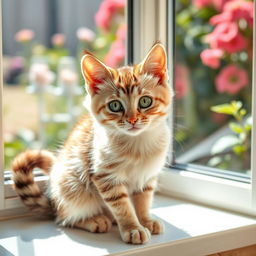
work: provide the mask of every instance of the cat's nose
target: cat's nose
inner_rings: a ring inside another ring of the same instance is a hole
[[[127,121],[131,124],[135,124],[138,119],[136,118],[138,117],[130,117],[132,118],[128,118]]]

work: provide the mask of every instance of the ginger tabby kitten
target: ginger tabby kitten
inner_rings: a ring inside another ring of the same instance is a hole
[[[24,204],[32,210],[46,214],[52,213],[56,218],[57,223],[63,226],[74,227],[89,231],[102,233],[110,230],[113,222],[117,222],[123,241],[134,244],[143,244],[150,239],[151,234],[158,234],[163,232],[163,226],[161,222],[150,217],[149,210],[157,180],[157,176],[164,164],[170,140],[170,136],[166,121],[172,96],[172,91],[168,85],[167,62],[165,48],[158,42],[153,47],[141,64],[114,69],[106,66],[91,54],[85,54],[81,60],[82,72],[85,80],[87,92],[86,105],[90,113],[90,117],[86,116],[80,120],[67,139],[63,147],[56,157],[50,152],[45,150],[32,150],[22,153],[13,161],[13,175],[14,187]],[[36,167],[40,168],[49,175],[49,182],[46,192],[41,191],[34,181],[32,170]]]

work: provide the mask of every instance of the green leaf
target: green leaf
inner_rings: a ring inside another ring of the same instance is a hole
[[[240,134],[240,133],[244,132],[244,130],[242,126],[241,125],[234,122],[230,122],[229,126],[232,131],[238,134]]]
[[[250,131],[252,127],[252,116],[248,116],[250,117],[246,118],[244,128],[245,126],[246,131]]]
[[[211,109],[211,111],[218,113],[232,115],[234,114],[234,108],[229,104],[222,104],[220,105],[212,106]]]
[[[242,102],[240,101],[231,101],[231,104],[236,111],[238,111],[242,106]]]
[[[185,9],[179,13],[176,17],[176,23],[181,27],[186,28],[187,26],[191,21],[191,15],[189,10]]]
[[[239,112],[239,113],[241,116],[245,116],[247,112],[245,109],[241,109]]]
[[[242,107],[242,103],[239,101],[233,101],[229,104],[224,104],[218,105],[211,107],[211,111],[223,114],[234,115],[236,115],[241,107]]]
[[[246,147],[243,145],[237,145],[232,148],[235,154],[240,155],[244,152],[246,151]]]

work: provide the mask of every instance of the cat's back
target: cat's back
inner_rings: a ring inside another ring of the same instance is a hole
[[[93,137],[93,122],[91,116],[87,114],[87,115],[82,116],[81,118],[76,124],[72,130],[64,145],[64,148],[67,149],[70,147],[73,147],[74,145],[79,146],[83,148],[87,146],[88,145],[90,145]]]
[[[82,179],[85,183],[88,177],[91,166],[91,152],[93,136],[93,122],[92,118],[88,115],[84,115],[77,123],[72,130],[70,134],[65,142],[63,147],[60,151],[56,162],[51,171],[51,175],[52,181],[62,179],[68,180],[72,177],[73,180],[80,180]]]
[[[86,200],[91,196],[87,189],[90,183],[90,172],[92,164],[91,155],[91,151],[93,135],[93,120],[89,115],[85,115],[77,122],[59,153],[56,163],[54,164],[50,173],[50,185],[48,188],[48,193],[57,206],[62,200],[70,199],[71,200],[76,201],[75,198],[83,198]]]

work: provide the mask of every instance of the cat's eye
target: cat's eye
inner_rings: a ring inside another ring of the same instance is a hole
[[[123,107],[120,101],[116,100],[111,101],[108,105],[109,109],[113,112],[119,112],[123,110]]]
[[[142,108],[147,108],[151,106],[152,104],[152,98],[148,96],[144,96],[140,98],[139,103],[139,107]]]

